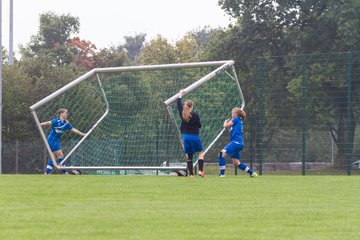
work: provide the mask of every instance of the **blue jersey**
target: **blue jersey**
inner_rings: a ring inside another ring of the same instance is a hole
[[[243,140],[243,123],[241,119],[242,118],[236,117],[238,118],[234,118],[230,121],[232,121],[234,125],[231,128],[230,137],[230,141],[239,143],[240,144],[244,145]]]
[[[61,140],[62,134],[66,131],[70,130],[74,127],[72,125],[65,120],[63,121],[60,120],[60,118],[56,118],[52,120],[51,119],[52,126],[51,131],[48,137],[48,141],[51,142],[59,142],[60,138]]]

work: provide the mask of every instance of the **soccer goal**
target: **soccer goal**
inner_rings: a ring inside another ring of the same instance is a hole
[[[230,113],[233,107],[237,106],[243,109],[245,106],[245,102],[235,69],[233,65],[234,61],[227,61],[220,66],[197,81],[188,86],[184,89],[185,93],[184,99],[191,99],[194,103],[194,109],[200,116],[202,125],[201,132],[201,138],[204,148],[204,156],[208,152],[217,140],[218,140],[225,130],[222,126],[225,119],[231,117]],[[180,132],[181,119],[177,109],[176,102],[179,94],[175,94],[164,102],[169,116],[178,133]],[[178,136],[180,142],[182,145],[181,137]],[[197,159],[194,164],[194,167],[197,163]]]
[[[137,66],[93,69],[30,107],[31,112],[54,165],[61,170],[71,170],[76,169],[90,171],[115,170],[184,170],[186,161],[184,153],[179,129],[180,119],[176,106],[177,93],[181,89],[185,89],[186,95],[182,98],[194,100],[194,110],[200,114],[202,125],[201,136],[206,153],[223,132],[222,124],[225,118],[229,117],[231,109],[235,106],[244,107],[245,103],[236,74],[233,60],[223,61]],[[83,137],[69,132],[64,133],[60,143],[64,156],[60,166],[56,161],[47,142],[47,136],[50,131],[49,127],[41,127],[40,122],[52,120],[59,108],[66,108],[69,112],[69,122],[77,129],[87,134]]]

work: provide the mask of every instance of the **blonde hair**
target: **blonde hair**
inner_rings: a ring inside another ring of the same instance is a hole
[[[184,106],[182,113],[182,117],[184,121],[189,122],[191,118],[191,111],[193,106],[193,102],[190,100],[186,100]]]
[[[238,117],[242,118],[244,121],[246,118],[246,113],[243,109],[236,107],[235,106],[234,111]]]
[[[60,114],[65,112],[68,111],[68,110],[64,108],[60,108],[57,112],[57,117],[60,117]]]

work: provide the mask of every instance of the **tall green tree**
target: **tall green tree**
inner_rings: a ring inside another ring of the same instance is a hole
[[[40,15],[40,23],[39,30],[37,35],[31,37],[31,41],[25,47],[20,45],[20,52],[23,57],[28,57],[32,58],[37,57],[40,55],[47,55],[51,57],[52,63],[58,66],[69,64],[73,61],[73,55],[68,45],[68,40],[71,39],[72,35],[78,33],[80,25],[79,18],[74,17],[69,14],[58,15],[53,12],[48,12]]]
[[[126,54],[125,50],[120,50],[116,47],[113,46],[113,47],[101,49],[96,55],[95,57],[96,61],[98,67],[117,67],[130,65],[130,61]]]
[[[197,61],[197,57],[199,50],[199,45],[198,45],[196,40],[192,35],[188,34],[181,39],[176,42],[175,48],[176,58],[176,62],[181,63],[192,62]]]
[[[175,63],[176,61],[176,54],[173,46],[169,43],[167,39],[166,39],[160,35],[159,35],[148,43],[145,46],[139,57],[140,64],[144,65],[159,64],[166,64]]]
[[[22,70],[17,68],[17,64],[16,63],[12,65],[3,65],[3,75],[2,79],[3,85],[3,116],[2,120],[3,128],[3,138],[4,142],[16,140],[25,139],[32,135],[29,131],[33,126],[31,116],[28,109],[31,104],[31,88],[28,84],[30,80],[28,75]]]
[[[64,67],[56,67],[52,65],[50,59],[44,56],[34,59],[22,59],[16,62],[12,65],[4,65],[3,78],[3,125],[4,141],[23,140],[29,140],[38,139],[38,132],[35,127],[34,122],[29,111],[30,106],[58,89],[77,77],[79,73],[75,67],[72,68],[68,66]]]

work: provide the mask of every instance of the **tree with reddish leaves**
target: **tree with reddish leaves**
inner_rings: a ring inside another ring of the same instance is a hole
[[[79,67],[82,69],[86,70],[90,70],[96,67],[97,67],[97,57],[96,48],[95,44],[94,44],[89,41],[83,40],[79,40],[81,39],[77,37],[72,39],[68,40],[68,44],[72,51],[74,55],[74,63]]]

